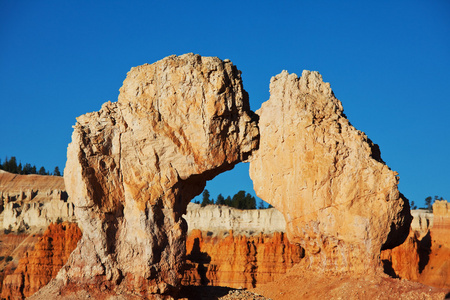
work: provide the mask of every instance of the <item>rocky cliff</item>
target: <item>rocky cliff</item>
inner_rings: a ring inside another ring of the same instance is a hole
[[[36,229],[45,229],[49,224],[58,220],[63,221],[75,221],[73,204],[67,201],[68,197],[65,189],[63,177],[53,176],[31,175],[23,175],[13,174],[0,170],[0,228],[15,231],[23,231],[31,228]]]
[[[400,194],[397,188],[398,180],[397,173],[391,170],[381,160],[379,148],[363,133],[355,129],[349,122],[343,112],[342,104],[334,95],[328,83],[323,82],[321,75],[316,72],[303,71],[301,78],[284,71],[271,79],[270,88],[271,98],[256,112],[259,116],[260,138],[260,147],[250,161],[250,173],[257,196],[270,203],[284,214],[286,220],[287,236],[291,242],[298,243],[305,249],[308,267],[334,272],[350,272],[363,273],[377,270],[380,265],[379,255],[382,248],[390,248],[402,242],[408,234],[411,220],[408,201]]]
[[[192,230],[198,230],[215,235],[227,233],[232,230],[235,235],[242,235],[249,236],[262,234],[272,234],[278,232],[285,232],[286,224],[283,215],[277,210],[273,208],[260,210],[241,210],[226,206],[210,205],[203,207],[194,203],[190,203],[187,207],[186,215],[183,216],[188,225],[188,233]]]
[[[229,61],[222,61],[217,58],[187,54],[182,56],[171,56],[153,64],[132,68],[121,87],[118,102],[104,104],[100,111],[78,117],[68,149],[66,168],[64,172],[65,184],[71,200],[74,204],[79,225],[83,232],[83,237],[64,268],[46,289],[56,296],[66,286],[88,290],[104,285],[107,293],[143,297],[168,297],[174,294],[180,286],[185,253],[186,223],[181,217],[191,199],[201,193],[207,181],[223,171],[232,169],[235,164],[247,158],[257,146],[258,130],[255,119],[249,108],[248,96],[243,88],[239,70]]]
[[[283,274],[304,257],[304,251],[299,245],[290,243],[287,239],[285,233],[285,223],[283,215],[274,208],[259,210],[241,210],[224,206],[210,205],[203,207],[197,204],[192,203],[188,205],[185,217],[188,224],[188,236],[186,244],[187,261],[182,283],[186,285],[199,285],[222,286],[237,288],[251,288],[269,282],[279,275]]]
[[[254,210],[241,210],[228,207],[212,205],[201,207],[197,204],[189,203],[185,216],[189,229],[186,243],[187,253],[187,261],[182,282],[183,285],[196,285],[227,286],[237,288],[250,288],[270,281],[278,275],[283,274],[302,258],[303,250],[299,245],[290,244],[284,234],[285,227],[283,215],[274,209]],[[21,253],[22,257],[13,275],[6,276],[4,281],[5,287],[1,293],[3,298],[21,299],[25,297],[29,297],[55,277],[60,268],[66,263],[67,259],[81,237],[81,232],[75,223],[50,224],[44,235],[28,253]]]
[[[424,220],[432,220],[431,226],[424,236],[420,231],[423,227],[416,228],[412,227],[410,235],[403,244],[391,250],[386,250],[382,252],[382,257],[387,273],[393,276],[423,283],[432,286],[442,288],[450,288],[450,205],[446,200],[441,201],[437,200],[433,205],[433,214]],[[423,211],[418,217],[422,217],[419,223],[423,223]]]
[[[186,243],[187,257],[186,269],[182,281],[184,285],[201,285],[224,286],[236,288],[252,288],[271,281],[278,276],[285,273],[302,259],[304,252],[301,246],[289,243],[284,233],[278,232],[270,234],[236,235],[231,231],[227,234],[221,234],[213,236],[199,230],[193,230],[189,235]]]
[[[25,256],[20,259],[18,266],[14,273],[5,277],[3,283],[1,294],[2,299],[21,299],[32,295],[54,278],[59,271],[66,262],[69,256],[75,248],[81,237],[81,232],[76,223],[63,223],[61,224],[51,224],[44,233],[43,237],[34,245],[34,250],[26,252]]]
[[[24,257],[27,251],[33,250],[36,243],[42,237],[42,233],[22,233],[18,234],[13,232],[4,231],[0,231],[0,295],[2,290],[4,278],[8,275],[13,274],[17,268],[19,263],[19,260]]]

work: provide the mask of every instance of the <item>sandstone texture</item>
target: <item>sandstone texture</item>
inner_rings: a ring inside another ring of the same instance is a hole
[[[188,203],[186,215],[183,216],[188,225],[188,234],[193,230],[198,230],[215,235],[227,233],[232,230],[235,235],[240,235],[251,236],[255,234],[259,235],[260,233],[267,234],[272,234],[278,232],[285,232],[286,224],[283,215],[277,210],[273,208],[258,210],[242,210],[226,206],[210,205],[202,207],[198,204],[192,203]]]
[[[54,176],[32,175],[23,175],[13,174],[0,170],[0,228],[15,231],[24,231],[30,229],[41,229],[45,230],[52,222],[56,222],[58,218],[62,221],[74,221],[75,217],[73,204],[68,202],[67,194],[65,190],[63,177]]]
[[[42,237],[42,233],[22,233],[18,234],[13,232],[4,233],[4,231],[0,231],[0,296],[2,291],[4,278],[11,274],[13,274],[17,267],[20,259],[24,257],[27,252],[33,249],[37,241]]]
[[[188,54],[180,56],[171,56],[153,64],[132,68],[121,87],[118,102],[104,104],[101,110],[78,117],[68,149],[68,158],[64,174],[65,184],[83,235],[77,247],[55,280],[34,297],[57,297],[64,285],[87,290],[102,287],[103,295],[114,295],[119,294],[139,297],[156,298],[175,293],[180,285],[185,253],[186,222],[181,217],[191,199],[202,192],[206,182],[221,172],[232,169],[235,164],[248,158],[258,143],[258,131],[254,114],[249,110],[248,96],[243,88],[239,70],[229,61],[224,62],[217,58]]]
[[[5,277],[1,294],[2,299],[22,299],[32,295],[54,278],[61,268],[66,262],[69,256],[76,246],[81,237],[81,232],[76,223],[64,223],[60,224],[51,224],[47,229],[42,237],[35,245],[33,250],[26,253],[24,257],[20,259],[18,266],[14,273]]]
[[[377,299],[383,300],[388,299],[417,300],[417,299],[442,300],[449,294],[450,290],[435,288],[418,283],[405,280],[396,279],[371,273],[354,276],[350,274],[326,274],[310,269],[305,269],[302,265],[298,264],[292,268],[285,274],[277,278],[271,282],[260,286],[250,291],[263,296],[269,299],[280,300],[303,299],[307,300],[326,299],[350,299],[354,300]]]
[[[186,243],[187,253],[187,261],[183,279],[183,285],[201,285],[224,286],[235,288],[252,288],[271,281],[278,276],[285,273],[302,259],[304,252],[301,246],[289,243],[284,233],[280,232],[271,234],[237,235],[232,232],[214,236],[208,236],[208,233],[193,229],[189,235]]]
[[[282,212],[286,220],[287,236],[290,242],[299,243],[305,250],[309,267],[332,272],[354,272],[359,273],[376,270],[380,264],[379,257],[381,248],[390,248],[402,242],[408,234],[411,220],[408,201],[400,194],[397,188],[398,180],[397,173],[392,171],[381,160],[379,148],[369,140],[365,134],[355,129],[349,122],[343,112],[342,104],[334,95],[328,83],[324,83],[320,74],[316,72],[303,71],[301,78],[284,71],[271,79],[270,88],[271,98],[256,112],[259,116],[260,140],[259,150],[253,155],[250,164],[250,173],[257,195]]]
[[[425,238],[422,243],[418,232],[411,230],[410,233],[404,243],[392,249],[386,249],[381,252],[381,258],[384,268],[385,273],[395,278],[403,278],[414,281],[419,281],[420,272],[422,271],[424,262],[424,257],[428,255],[429,249],[425,243]]]
[[[433,226],[428,229],[427,234],[423,235],[420,230],[415,230],[412,226],[410,235],[403,244],[393,249],[382,251],[382,258],[385,266],[391,267],[389,274],[393,276],[418,282],[435,287],[450,289],[450,204],[445,200],[439,201],[438,199],[433,205],[433,213],[431,218]]]
[[[428,210],[422,209],[418,209],[416,210],[412,210],[411,213],[413,219],[411,223],[411,230],[418,234],[419,234],[420,239],[421,238],[426,235],[433,226],[434,216],[433,212],[429,212]]]

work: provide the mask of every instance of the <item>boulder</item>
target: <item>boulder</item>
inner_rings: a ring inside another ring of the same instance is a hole
[[[341,102],[335,97],[328,83],[323,82],[321,75],[317,72],[303,71],[301,78],[284,71],[270,80],[270,99],[256,112],[259,116],[260,140],[259,150],[253,154],[250,164],[250,173],[257,195],[283,213],[286,220],[287,236],[290,242],[299,243],[306,251],[306,260],[309,267],[330,272],[344,272],[361,273],[380,269],[380,249],[390,248],[403,242],[408,234],[411,217],[409,210],[409,203],[397,189],[399,178],[381,159],[379,148],[362,132],[355,129],[346,118]]]

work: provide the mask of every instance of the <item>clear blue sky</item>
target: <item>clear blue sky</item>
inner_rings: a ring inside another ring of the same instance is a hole
[[[255,1],[43,1],[0,0],[0,158],[15,156],[21,161],[43,166],[52,171],[55,166],[64,167],[67,147],[76,117],[87,112],[99,110],[103,102],[117,100],[118,90],[131,67],[156,61],[172,54],[194,53],[231,59],[243,73],[244,87],[249,92],[251,108],[255,110],[268,99],[270,78],[285,69],[300,75],[303,69],[319,71],[341,101],[350,122],[380,146],[382,157],[391,168],[400,173],[400,190],[411,200],[420,205],[427,196],[438,195],[450,200],[450,1]],[[218,177],[206,186],[214,198],[219,193],[231,195],[242,189],[253,192],[247,165],[241,165],[234,170]]]

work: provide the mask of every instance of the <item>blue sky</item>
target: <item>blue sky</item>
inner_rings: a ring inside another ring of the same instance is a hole
[[[165,1],[0,1],[0,158],[15,156],[19,159],[52,170],[56,166],[64,168],[67,148],[76,116],[100,109],[102,102],[117,100],[118,90],[131,67],[156,61],[172,54],[194,53],[231,59],[242,72],[244,87],[249,92],[251,109],[256,110],[268,99],[270,78],[285,69],[300,75],[303,69],[319,71],[341,101],[349,121],[381,147],[382,157],[389,167],[400,174],[400,191],[421,206],[425,197],[437,195],[450,200],[450,93],[450,1],[318,1]],[[231,195],[242,189],[253,193],[247,165],[243,164],[209,182],[207,187],[214,198],[219,193]]]

